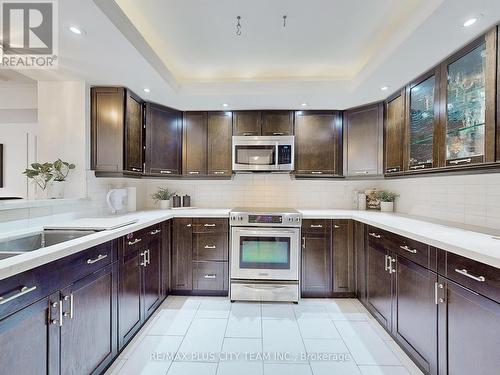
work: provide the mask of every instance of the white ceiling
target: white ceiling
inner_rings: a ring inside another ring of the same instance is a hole
[[[27,74],[36,79],[83,79],[92,84],[126,85],[145,98],[181,109],[222,109],[222,103],[228,103],[230,109],[273,108],[300,108],[301,103],[308,102],[307,109],[323,108],[342,109],[384,99],[390,92],[380,92],[380,87],[387,85],[394,91],[496,23],[500,21],[500,0],[490,0],[191,0],[66,0],[59,2],[60,28],[60,70],[50,72],[34,71]],[[468,29],[462,26],[464,20],[482,13],[480,21]],[[77,36],[67,31],[68,25],[78,25],[87,32],[82,36]],[[236,15],[241,15],[242,36],[235,36]],[[282,27],[282,15],[287,14],[287,28]],[[145,87],[152,89],[150,95],[141,91]]]

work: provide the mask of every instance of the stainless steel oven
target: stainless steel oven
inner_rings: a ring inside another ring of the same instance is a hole
[[[258,211],[246,209],[235,209],[230,213],[231,235],[230,272],[230,289],[231,300],[290,301],[298,302],[299,294],[299,284],[300,236],[301,216],[297,211],[288,210],[279,212],[275,209],[267,209]]]
[[[232,141],[233,141],[232,152],[233,171],[238,172],[291,172],[294,168],[294,136],[233,136]]]

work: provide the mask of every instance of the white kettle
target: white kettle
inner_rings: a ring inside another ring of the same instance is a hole
[[[109,190],[106,196],[106,202],[109,208],[113,214],[115,214],[120,211],[124,209],[124,203],[127,196],[127,189],[123,188],[124,189],[113,189]]]

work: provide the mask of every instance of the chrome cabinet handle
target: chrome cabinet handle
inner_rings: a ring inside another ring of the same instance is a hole
[[[410,248],[406,245],[401,245],[400,248],[410,253],[415,254],[418,252],[416,249],[412,249]]]
[[[74,313],[73,314],[74,308],[74,298],[73,293],[69,293],[71,294],[69,295],[64,296],[64,301],[68,301],[69,300],[70,304],[70,308],[69,313],[64,311],[63,316],[67,318],[73,319]],[[61,305],[62,307],[62,303],[61,301]]]
[[[144,266],[144,268],[147,264],[146,259],[146,251],[143,252],[142,253],[141,251],[140,256],[144,258],[143,259],[141,263],[140,262],[140,266]]]
[[[334,225],[335,230],[336,229],[340,228],[340,226],[338,225]]]
[[[385,255],[385,262],[384,269],[385,271],[389,271],[390,269],[388,263],[390,259],[391,258],[387,255]]]
[[[250,136],[256,133],[253,132],[245,132],[244,131],[243,136]]]
[[[306,247],[306,237],[302,237],[302,248],[305,249]]]
[[[480,282],[485,282],[486,280],[484,276],[476,276],[471,274],[465,269],[455,269],[455,273],[456,272],[467,277]]]
[[[394,167],[386,169],[387,174],[388,173],[397,172],[400,170],[400,167]]]
[[[394,263],[396,263],[396,259],[391,257],[390,255],[389,257],[390,261],[389,266],[389,273],[395,273],[396,271],[395,267],[394,269],[395,264],[393,266],[393,262]]]
[[[98,262],[108,257],[108,255],[106,254],[99,254],[96,258],[92,259],[89,259],[85,262],[90,265]]]
[[[199,171],[189,171],[188,173],[192,175],[196,175],[199,174]]]
[[[217,225],[215,224],[204,224],[204,227],[214,227]]]
[[[370,172],[366,170],[362,170],[360,171],[355,171],[355,174],[367,174]]]
[[[313,228],[323,228],[323,225],[319,224],[317,225],[311,224],[310,227]]]
[[[221,175],[225,174],[225,171],[214,171],[213,173],[216,175]]]
[[[324,172],[320,171],[311,171],[311,174],[321,174]]]
[[[170,174],[173,172],[169,170],[160,170],[159,173],[162,174]]]
[[[18,293],[8,297],[2,296],[0,296],[0,305],[2,305],[18,298],[33,291],[37,289],[37,287],[36,286],[30,287],[23,286]]]
[[[456,164],[455,165],[463,163],[469,163],[473,160],[470,158],[464,158],[466,159],[461,159],[453,160],[448,163],[452,164]]]
[[[444,289],[444,285],[440,283],[436,282],[435,285],[435,304],[437,305],[445,302],[445,299],[443,297],[439,297],[439,290],[440,290]]]
[[[142,241],[142,239],[141,238],[137,238],[133,241],[128,241],[128,245],[133,245],[138,243]]]
[[[139,168],[132,167],[131,170],[134,171],[138,172],[142,172],[143,171]]]
[[[188,224],[185,226],[190,227],[192,226],[192,224]]]
[[[425,167],[425,165],[423,164],[420,165],[410,166],[410,169],[416,170],[417,169],[424,169]]]
[[[147,260],[146,258],[147,264],[149,264],[151,263],[151,260],[150,249],[147,249],[146,252]]]
[[[203,276],[205,277],[203,278],[208,279],[214,279],[216,278],[216,274],[207,274]]]
[[[150,232],[151,235],[155,235],[161,232],[162,231],[158,229]]]
[[[375,238],[380,239],[382,236],[375,233],[369,233],[369,235]]]
[[[60,303],[60,301],[56,301],[58,302],[54,302],[50,303],[49,312],[49,320],[50,324],[55,325],[59,323],[58,319],[53,319],[52,314],[52,309],[54,309],[58,307]]]
[[[59,303],[59,326],[63,326],[63,304],[61,300]]]
[[[204,248],[207,249],[216,249],[216,246],[214,245],[205,245]]]
[[[284,135],[284,133],[282,132],[273,132],[273,135]]]

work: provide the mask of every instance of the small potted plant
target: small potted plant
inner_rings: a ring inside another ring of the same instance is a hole
[[[175,195],[176,193],[177,192],[173,192],[166,187],[160,187],[156,193],[152,194],[152,198],[156,203],[160,202],[160,208],[163,209],[169,209],[171,205],[170,202],[171,197]]]
[[[394,202],[395,200],[399,195],[395,193],[383,191],[379,191],[378,193],[378,197],[380,200],[380,211],[383,212],[393,212],[394,210]]]
[[[52,165],[53,181],[49,188],[49,198],[64,198],[64,192],[65,182],[67,177],[71,170],[75,169],[75,165],[61,160],[62,159],[57,159]]]
[[[45,191],[49,185],[50,182],[53,178],[52,167],[52,163],[33,163],[29,166],[32,168],[27,168],[23,173],[28,177],[26,178],[33,180],[39,188],[43,191]]]

